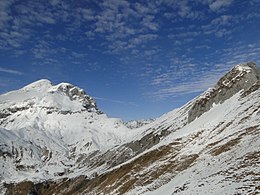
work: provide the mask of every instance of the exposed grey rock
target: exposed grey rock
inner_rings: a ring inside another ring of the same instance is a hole
[[[5,111],[1,111],[0,114],[0,119],[6,118],[7,117],[11,115],[10,113],[6,113]]]
[[[106,166],[110,167],[111,168],[120,164],[134,157],[148,149],[159,143],[161,139],[162,139],[171,133],[168,129],[162,129],[160,132],[156,133],[150,133],[146,135],[139,140],[136,140],[115,148],[104,153],[99,153],[101,152],[97,151],[88,156],[84,156],[80,157],[77,161],[80,165],[80,167],[85,166],[92,168],[106,164]]]
[[[144,119],[142,120],[133,120],[126,122],[124,122],[125,126],[126,126],[130,129],[133,129],[141,127],[145,125],[149,124],[155,120],[153,119]]]
[[[244,97],[259,89],[260,87],[260,81],[257,82],[248,89],[241,94],[241,97]]]
[[[87,109],[89,111],[98,111],[98,109],[95,100],[93,98],[86,94],[87,93],[83,90],[70,84],[64,83],[65,84],[60,84],[59,88],[58,86],[58,91],[60,91],[67,95],[71,100],[76,100],[82,103],[83,107]]]
[[[218,81],[217,85],[213,88],[206,91],[206,93],[197,99],[192,107],[188,113],[188,122],[191,122],[204,113],[210,110],[213,104],[223,103],[226,100],[237,93],[242,90],[246,91],[259,81],[260,75],[260,70],[254,62],[248,62],[250,63],[238,65],[233,68]]]
[[[0,119],[6,118],[7,117],[14,113],[21,111],[23,111],[28,109],[32,106],[30,105],[26,106],[20,107],[11,107],[6,109],[0,110]]]

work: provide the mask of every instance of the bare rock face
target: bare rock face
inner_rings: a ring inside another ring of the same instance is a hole
[[[130,129],[135,129],[151,123],[155,120],[153,119],[145,119],[141,120],[132,120],[124,123],[125,125],[126,126]]]
[[[228,99],[234,95],[238,92],[242,90],[246,91],[254,85],[259,82],[260,75],[260,71],[256,64],[252,62],[248,62],[250,63],[237,65],[233,68],[219,80],[215,87],[208,90],[200,97],[196,101],[190,110],[188,114],[188,122],[191,122],[204,113],[210,110],[214,103],[216,104],[221,103]]]
[[[89,111],[97,111],[98,109],[96,103],[94,99],[88,95],[87,95],[85,91],[79,88],[74,86],[74,85],[67,83],[60,83],[57,90],[64,93],[65,94],[72,100],[76,100],[82,103],[83,107],[87,109]]]

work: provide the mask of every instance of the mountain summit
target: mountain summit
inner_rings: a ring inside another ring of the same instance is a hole
[[[137,128],[128,129],[120,119],[109,118],[98,110],[95,101],[82,90],[70,84],[64,83],[53,85],[47,80],[40,80],[21,89],[0,96],[0,193],[13,194],[135,194],[254,194],[260,193],[259,177],[260,170],[259,158],[260,109],[259,69],[254,62],[235,66],[217,82],[215,86],[180,108],[165,114],[157,119]]]
[[[90,112],[98,112],[98,108],[97,108],[95,100],[88,95],[87,95],[85,91],[71,84],[67,83],[61,83],[57,85],[53,85],[49,80],[43,79],[32,83],[19,90],[11,92],[1,96],[1,100],[5,102],[1,105],[7,108],[16,105],[18,110],[18,107],[23,105],[25,107],[31,106],[35,105],[35,106],[51,110],[62,111],[66,110],[71,111],[82,111],[86,110]],[[70,105],[70,107],[66,106]]]
[[[198,98],[194,104],[189,112],[188,120],[190,122],[204,113],[209,110],[215,104],[222,103],[231,97],[238,92],[242,90],[246,91],[251,88],[255,84],[259,84],[260,72],[255,63],[251,62],[245,64],[240,64],[231,69],[231,70],[220,79],[214,87],[207,90],[203,95]]]
[[[16,182],[26,179],[33,180],[41,180],[45,178],[55,178],[59,173],[72,168],[78,166],[77,161],[86,160],[84,157],[96,151],[103,151],[122,143],[125,139],[125,133],[129,130],[122,124],[121,119],[109,118],[97,108],[95,100],[88,95],[81,89],[68,83],[61,83],[55,86],[49,81],[43,78],[20,89],[0,96],[0,152],[1,164],[0,178],[4,178],[5,181],[13,181],[14,177]]]

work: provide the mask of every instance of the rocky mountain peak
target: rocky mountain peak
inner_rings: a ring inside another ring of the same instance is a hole
[[[9,116],[14,113],[22,111],[27,111],[31,109],[42,110],[46,111],[48,115],[49,114],[55,112],[61,113],[80,112],[82,111],[95,112],[99,114],[103,113],[97,108],[95,100],[91,97],[82,89],[71,84],[67,83],[61,83],[57,85],[53,85],[49,80],[45,79],[41,79],[26,86],[19,90],[13,91],[6,94],[1,95],[0,102],[0,119]]]
[[[259,69],[255,63],[251,62],[248,62],[250,63],[236,65],[234,68],[233,68],[220,79],[215,87],[216,88],[220,88],[227,87],[231,88],[235,86],[235,85],[239,85],[239,88],[244,89],[245,89],[250,85],[258,80],[260,75]]]
[[[62,93],[68,96],[72,101],[75,100],[81,102],[84,108],[88,109],[90,111],[97,111],[98,109],[96,103],[94,99],[88,95],[86,93],[84,90],[69,83],[61,83],[53,87],[57,90],[57,91]]]
[[[198,117],[209,110],[215,104],[222,103],[237,93],[242,90],[245,91],[249,90],[253,86],[258,86],[257,83],[259,83],[260,74],[260,70],[254,62],[250,62],[245,64],[240,64],[234,67],[220,79],[214,87],[209,89],[195,101],[188,114],[188,122],[191,122]]]

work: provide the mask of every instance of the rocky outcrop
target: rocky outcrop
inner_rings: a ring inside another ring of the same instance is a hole
[[[242,98],[246,96],[259,89],[260,87],[260,80],[258,81],[248,89],[244,91],[241,95]]]
[[[215,87],[208,90],[201,96],[197,99],[192,107],[188,113],[188,122],[191,122],[204,113],[210,110],[213,104],[217,104],[222,103],[243,89],[245,91],[249,89],[254,85],[259,82],[260,75],[260,71],[256,64],[252,62],[248,62],[250,63],[238,65],[236,66],[220,79]]]
[[[142,120],[132,120],[124,123],[126,127],[127,126],[129,129],[135,129],[143,126],[149,124],[155,120],[153,119],[144,119]]]
[[[62,83],[57,86],[58,87],[57,90],[65,94],[72,100],[76,100],[82,103],[83,107],[87,109],[89,111],[98,111],[98,109],[96,103],[94,99],[88,95],[86,93],[84,90],[74,86],[72,84],[66,83]]]

